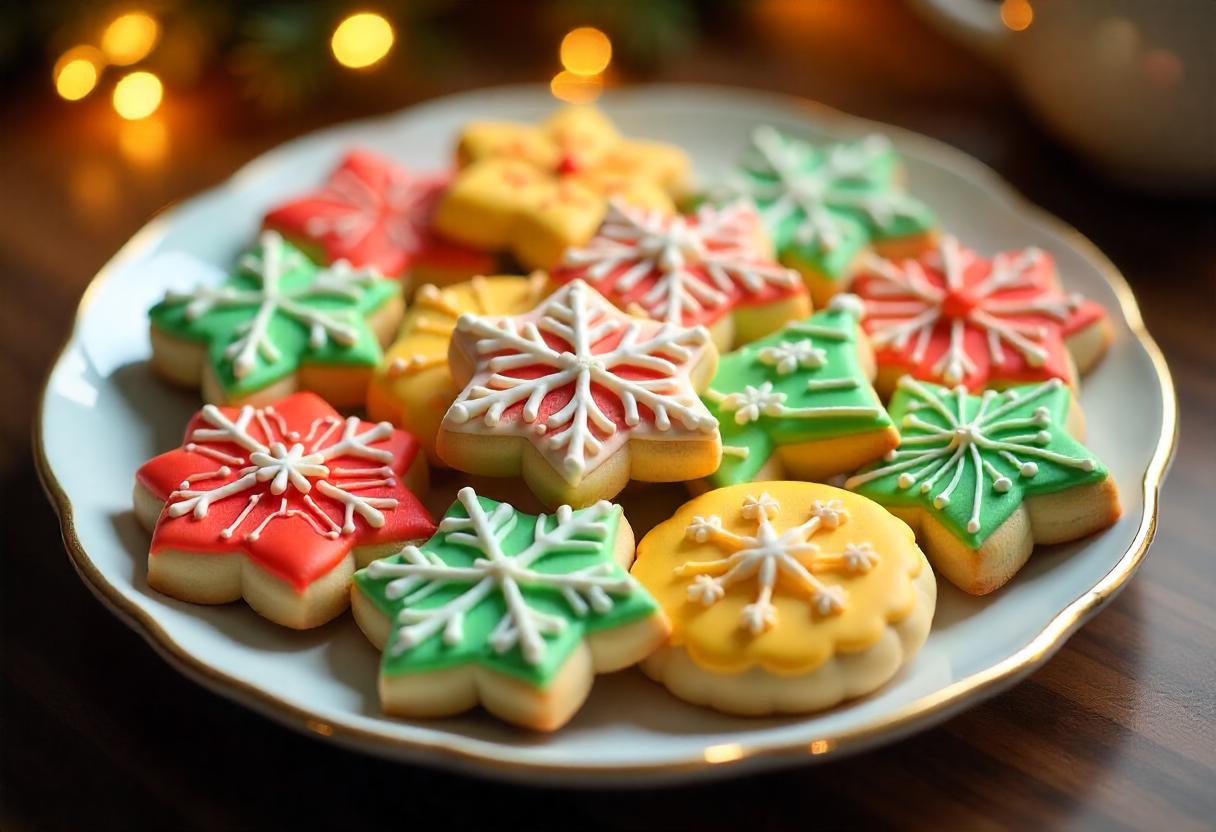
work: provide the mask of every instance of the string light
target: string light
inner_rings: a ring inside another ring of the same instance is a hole
[[[64,53],[55,64],[52,75],[57,93],[66,100],[75,101],[86,97],[96,86],[105,63],[104,57],[99,50],[91,46],[82,45],[73,48]]]
[[[1000,9],[1001,20],[1008,29],[1015,31],[1022,31],[1028,28],[1033,21],[1034,13],[1029,0],[1003,0]]]
[[[594,76],[603,72],[611,62],[612,46],[608,37],[601,31],[592,27],[579,27],[568,32],[562,40],[560,48],[560,59],[565,70],[576,75],[585,76]]]
[[[150,72],[138,71],[129,74],[120,79],[113,91],[112,101],[114,109],[122,118],[133,121],[148,117],[159,108],[163,95],[163,87],[158,77]]]
[[[390,23],[381,15],[369,12],[361,12],[349,16],[342,20],[334,30],[331,40],[331,50],[336,60],[345,67],[358,69],[367,68],[381,61],[392,49],[395,39],[394,31]]]
[[[145,12],[128,12],[113,19],[104,30],[101,37],[101,48],[111,64],[127,66],[138,62],[147,56],[157,44],[160,36],[160,24],[155,18]]]
[[[603,84],[602,77],[598,75],[592,76],[577,75],[568,71],[561,71],[555,75],[551,81],[550,88],[552,95],[560,100],[572,103],[587,103],[597,99],[602,91]]]

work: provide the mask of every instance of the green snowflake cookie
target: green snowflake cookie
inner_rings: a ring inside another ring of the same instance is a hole
[[[534,688],[545,688],[560,672],[584,638],[659,614],[657,604],[613,557],[619,533],[630,534],[619,507],[602,501],[582,511],[560,506],[553,516],[523,514],[507,504],[480,497],[466,486],[440,524],[438,533],[420,547],[408,546],[396,555],[373,563],[355,574],[355,588],[390,625],[381,661],[381,679],[423,675],[474,664],[515,678]],[[366,632],[376,640],[365,616],[359,616]],[[650,645],[632,660],[640,660],[655,645]]]
[[[296,373],[302,364],[312,364],[374,368],[381,360],[381,346],[366,318],[400,294],[400,286],[369,269],[354,269],[344,260],[327,267],[318,266],[274,231],[264,231],[256,248],[240,258],[237,272],[219,286],[201,286],[189,292],[171,292],[149,312],[154,331],[189,342],[205,343],[206,361],[224,401],[241,399]]]
[[[859,348],[859,304],[852,295],[835,297],[829,310],[817,313],[803,321],[790,323],[780,331],[722,356],[715,376],[702,398],[719,422],[723,446],[723,462],[709,480],[713,488],[752,481],[776,453],[782,458],[779,470],[766,469],[765,478],[793,477],[814,480],[852,470],[895,447],[899,436],[871,385]]]
[[[1107,479],[1107,469],[1079,442],[1071,437],[1065,427],[1072,392],[1057,378],[1041,384],[1012,387],[1003,392],[988,390],[979,395],[968,395],[963,387],[949,388],[902,377],[889,409],[901,432],[901,444],[881,461],[848,479],[846,487],[889,507],[917,507],[931,513],[954,535],[971,549],[978,549],[1029,496],[1054,493]]]
[[[782,261],[808,266],[832,281],[845,277],[858,252],[873,242],[922,234],[936,226],[935,218],[924,204],[906,195],[899,186],[900,159],[887,138],[872,134],[856,141],[816,146],[791,138],[766,125],[755,129],[751,145],[738,170],[726,185],[730,197],[748,197],[756,204]]]

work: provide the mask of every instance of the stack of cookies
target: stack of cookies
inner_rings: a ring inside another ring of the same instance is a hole
[[[166,380],[200,390],[203,403],[177,448],[148,461],[136,474],[135,512],[151,532],[147,580],[158,591],[197,604],[245,601],[266,619],[287,627],[314,628],[353,608],[355,622],[382,652],[378,687],[385,712],[415,718],[482,708],[537,731],[561,728],[584,703],[596,675],[636,665],[682,700],[736,714],[812,713],[885,685],[927,639],[941,577],[970,594],[990,594],[1015,576],[1037,545],[1073,540],[1111,525],[1121,510],[1111,474],[1081,443],[1078,377],[1101,359],[1112,333],[1102,307],[1060,289],[1051,254],[1036,248],[982,255],[940,228],[929,205],[904,190],[899,154],[881,135],[819,145],[758,125],[735,173],[698,192],[682,149],[622,136],[597,109],[571,106],[538,125],[473,122],[456,139],[454,170],[420,173],[354,149],[316,190],[273,208],[225,281],[170,293],[150,311],[154,367]],[[689,501],[639,539],[614,496],[647,487],[686,490]],[[434,468],[460,479],[457,499],[437,523],[423,503]]]

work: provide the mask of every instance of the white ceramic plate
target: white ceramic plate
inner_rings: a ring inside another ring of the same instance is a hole
[[[634,670],[600,678],[587,705],[570,725],[550,737],[524,733],[478,713],[441,721],[409,722],[381,716],[375,689],[377,655],[347,616],[313,632],[297,633],[273,626],[238,603],[218,608],[185,605],[151,591],[145,581],[146,536],[131,514],[132,474],[144,460],[175,445],[197,401],[156,381],[145,364],[149,351],[145,311],[171,285],[185,288],[195,281],[189,271],[148,266],[152,257],[179,250],[223,268],[249,243],[267,206],[323,178],[345,148],[356,143],[421,168],[445,164],[459,125],[474,116],[532,120],[553,108],[546,90],[531,87],[488,90],[447,98],[383,119],[331,129],[284,145],[245,168],[228,182],[165,213],[133,238],[98,276],[84,298],[77,324],[48,381],[38,427],[40,469],[61,515],[71,556],[90,587],[177,666],[204,684],[291,726],[377,754],[517,779],[652,783],[824,759],[917,731],[1004,689],[1042,663],[1127,580],[1145,553],[1156,521],[1158,489],[1174,444],[1176,402],[1165,365],[1142,325],[1131,294],[1111,264],[1079,234],[1025,202],[981,164],[932,140],[785,98],[717,88],[661,86],[611,94],[603,105],[626,133],[674,142],[690,151],[702,181],[730,166],[759,122],[813,137],[846,137],[881,129],[905,155],[911,190],[932,204],[947,227],[983,252],[1035,244],[1053,252],[1067,286],[1103,303],[1113,313],[1116,335],[1110,354],[1084,384],[1082,400],[1090,426],[1088,445],[1108,464],[1121,489],[1126,516],[1112,529],[1074,545],[1040,549],[1013,583],[989,598],[971,598],[943,584],[928,644],[891,684],[871,696],[812,718],[736,719],[681,703]],[[436,494],[431,507],[441,513],[448,498]],[[683,499],[677,489],[667,489],[672,504]]]

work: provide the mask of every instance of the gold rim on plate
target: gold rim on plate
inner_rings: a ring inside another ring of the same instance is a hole
[[[804,99],[751,90],[703,85],[635,86],[634,91],[675,90],[717,92],[763,98],[837,122],[870,124],[900,136],[900,143],[915,147],[916,155],[982,183],[1060,235],[1097,267],[1114,291],[1129,329],[1146,353],[1156,374],[1162,399],[1162,430],[1142,479],[1144,508],[1140,524],[1127,550],[1100,581],[1058,613],[1029,643],[993,666],[951,684],[858,727],[829,734],[809,742],[729,743],[708,746],[696,757],[663,763],[590,766],[514,760],[505,754],[486,753],[437,740],[399,738],[323,718],[229,674],[218,671],[178,644],[152,615],[129,600],[98,571],[79,540],[73,521],[73,507],[47,460],[41,429],[51,375],[61,362],[96,291],[125,263],[135,259],[158,239],[173,210],[161,212],[132,237],[98,273],[84,290],[73,324],[41,388],[33,435],[34,457],[39,478],[60,519],[63,541],[74,567],[97,596],[187,675],[303,732],[361,748],[361,741],[392,747],[418,762],[440,762],[466,770],[489,769],[516,780],[531,774],[602,775],[632,776],[696,772],[713,768],[725,773],[745,762],[784,757],[822,760],[861,750],[883,739],[895,740],[996,693],[1038,668],[1087,620],[1125,585],[1144,557],[1157,529],[1161,485],[1177,443],[1177,399],[1165,358],[1145,327],[1137,302],[1125,278],[1095,244],[1067,223],[1026,199],[992,169],[968,155],[935,139],[897,127],[861,119]],[[440,99],[364,123],[388,122],[458,98],[487,94],[486,89]],[[273,161],[274,150],[246,165],[217,190],[227,187]],[[492,89],[496,92],[534,89],[516,86]]]

